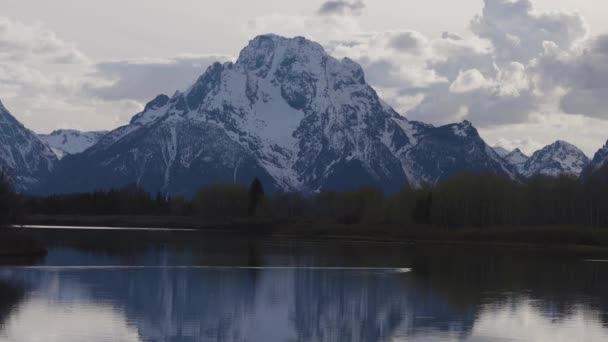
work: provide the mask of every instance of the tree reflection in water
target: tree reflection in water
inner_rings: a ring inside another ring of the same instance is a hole
[[[52,248],[45,264],[68,265],[76,260],[89,265],[147,265],[149,268],[35,269],[12,269],[1,273],[5,279],[26,284],[28,289],[14,294],[15,302],[1,311],[6,316],[27,293],[36,293],[35,299],[59,306],[68,304],[90,314],[111,306],[114,319],[124,319],[123,326],[133,327],[142,341],[413,341],[436,340],[489,341],[505,339],[520,340],[559,340],[560,336],[581,337],[588,342],[608,338],[606,315],[608,311],[608,264],[583,262],[582,258],[498,249],[482,249],[363,245],[308,244],[296,242],[282,242],[276,245],[249,241],[222,248],[222,242],[210,240],[203,243],[193,241],[171,245],[140,246],[122,254],[115,247],[111,252],[73,246]],[[236,265],[256,267],[267,265],[322,266],[355,264],[368,266],[395,265],[414,268],[409,274],[380,270],[246,269],[223,268],[201,269],[199,265]],[[28,316],[13,315],[25,326]],[[81,339],[96,340],[81,329]],[[100,332],[91,325],[90,335]],[[171,265],[194,266],[175,269]]]

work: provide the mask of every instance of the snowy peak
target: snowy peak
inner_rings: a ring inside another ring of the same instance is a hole
[[[156,117],[150,113],[156,113],[161,111],[168,103],[170,99],[167,95],[161,94],[156,96],[153,100],[146,104],[144,110],[140,113],[134,116],[129,124],[134,124],[138,123],[140,124],[145,123],[146,119],[151,121],[155,119]],[[147,113],[146,118],[144,118],[144,113]]]
[[[136,182],[153,192],[159,191],[190,195],[203,183],[249,183],[258,176],[266,188],[290,191],[349,190],[365,185],[378,185],[389,191],[396,191],[406,183],[415,184],[432,183],[466,170],[490,170],[514,178],[518,174],[483,141],[470,122],[437,127],[407,120],[382,101],[374,89],[366,83],[362,68],[350,59],[337,59],[327,54],[321,45],[301,37],[287,38],[274,35],[263,35],[255,38],[242,50],[236,63],[212,64],[190,88],[171,97],[159,95],[127,125],[110,132],[92,148],[74,158],[66,158],[61,175],[55,180],[55,191],[83,191]]]
[[[447,125],[447,127],[450,127],[455,135],[459,137],[465,138],[468,137],[479,137],[479,135],[477,131],[474,127],[469,121],[465,120],[465,121],[455,124]]]
[[[538,175],[551,176],[555,177],[564,174],[575,176],[579,176],[582,171],[589,163],[588,157],[579,149],[575,146],[565,141],[557,141],[536,152],[528,159],[522,169],[522,174],[527,177],[532,177]]]
[[[59,129],[47,135],[39,135],[40,139],[48,145],[55,153],[58,157],[60,159],[67,154],[72,154],[81,153],[95,144],[108,132],[106,131],[100,131],[82,132],[77,130],[67,129]]]
[[[524,165],[525,165],[529,158],[526,154],[524,154],[518,147],[511,152],[507,154],[504,158],[509,164],[513,166],[521,173],[523,172]]]

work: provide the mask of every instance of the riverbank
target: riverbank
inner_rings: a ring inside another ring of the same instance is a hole
[[[506,227],[478,229],[468,229],[464,228],[450,229],[428,226],[397,226],[366,224],[349,225],[309,221],[305,222],[276,221],[260,219],[206,222],[196,217],[158,216],[31,216],[23,224],[31,225],[81,227],[108,227],[174,229],[186,229],[212,233],[221,233],[256,236],[269,236],[283,238],[315,240],[367,241],[412,244],[436,244],[474,246],[496,246],[533,249],[546,249],[563,250],[584,253],[608,253],[608,229],[595,229],[580,227],[548,226],[542,227]]]
[[[35,257],[47,255],[47,250],[42,244],[25,233],[16,231],[15,229],[9,228],[0,228],[0,259],[8,258]]]

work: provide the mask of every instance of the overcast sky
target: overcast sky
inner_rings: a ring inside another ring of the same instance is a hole
[[[350,57],[363,65],[368,80],[395,109],[410,119],[439,124],[467,120],[473,122],[487,142],[509,148],[520,147],[528,153],[559,139],[574,143],[590,156],[608,140],[608,20],[608,4],[595,0],[436,0],[414,1],[395,0],[305,1],[266,0],[246,1],[173,0],[115,0],[93,1],[61,0],[0,0],[0,99],[19,120],[36,132],[47,132],[59,128],[74,128],[86,130],[111,129],[124,124],[157,94],[186,89],[212,61],[234,60],[243,46],[258,33],[275,33],[288,36],[302,35],[318,41],[335,57]]]

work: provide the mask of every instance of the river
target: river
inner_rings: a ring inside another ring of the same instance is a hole
[[[28,229],[49,246],[48,256],[35,260],[3,261],[0,267],[0,341],[20,342],[178,341],[441,341],[608,341],[608,263],[598,256],[568,255],[508,248],[323,241],[303,241],[208,234],[189,231],[166,231],[38,228]]]

